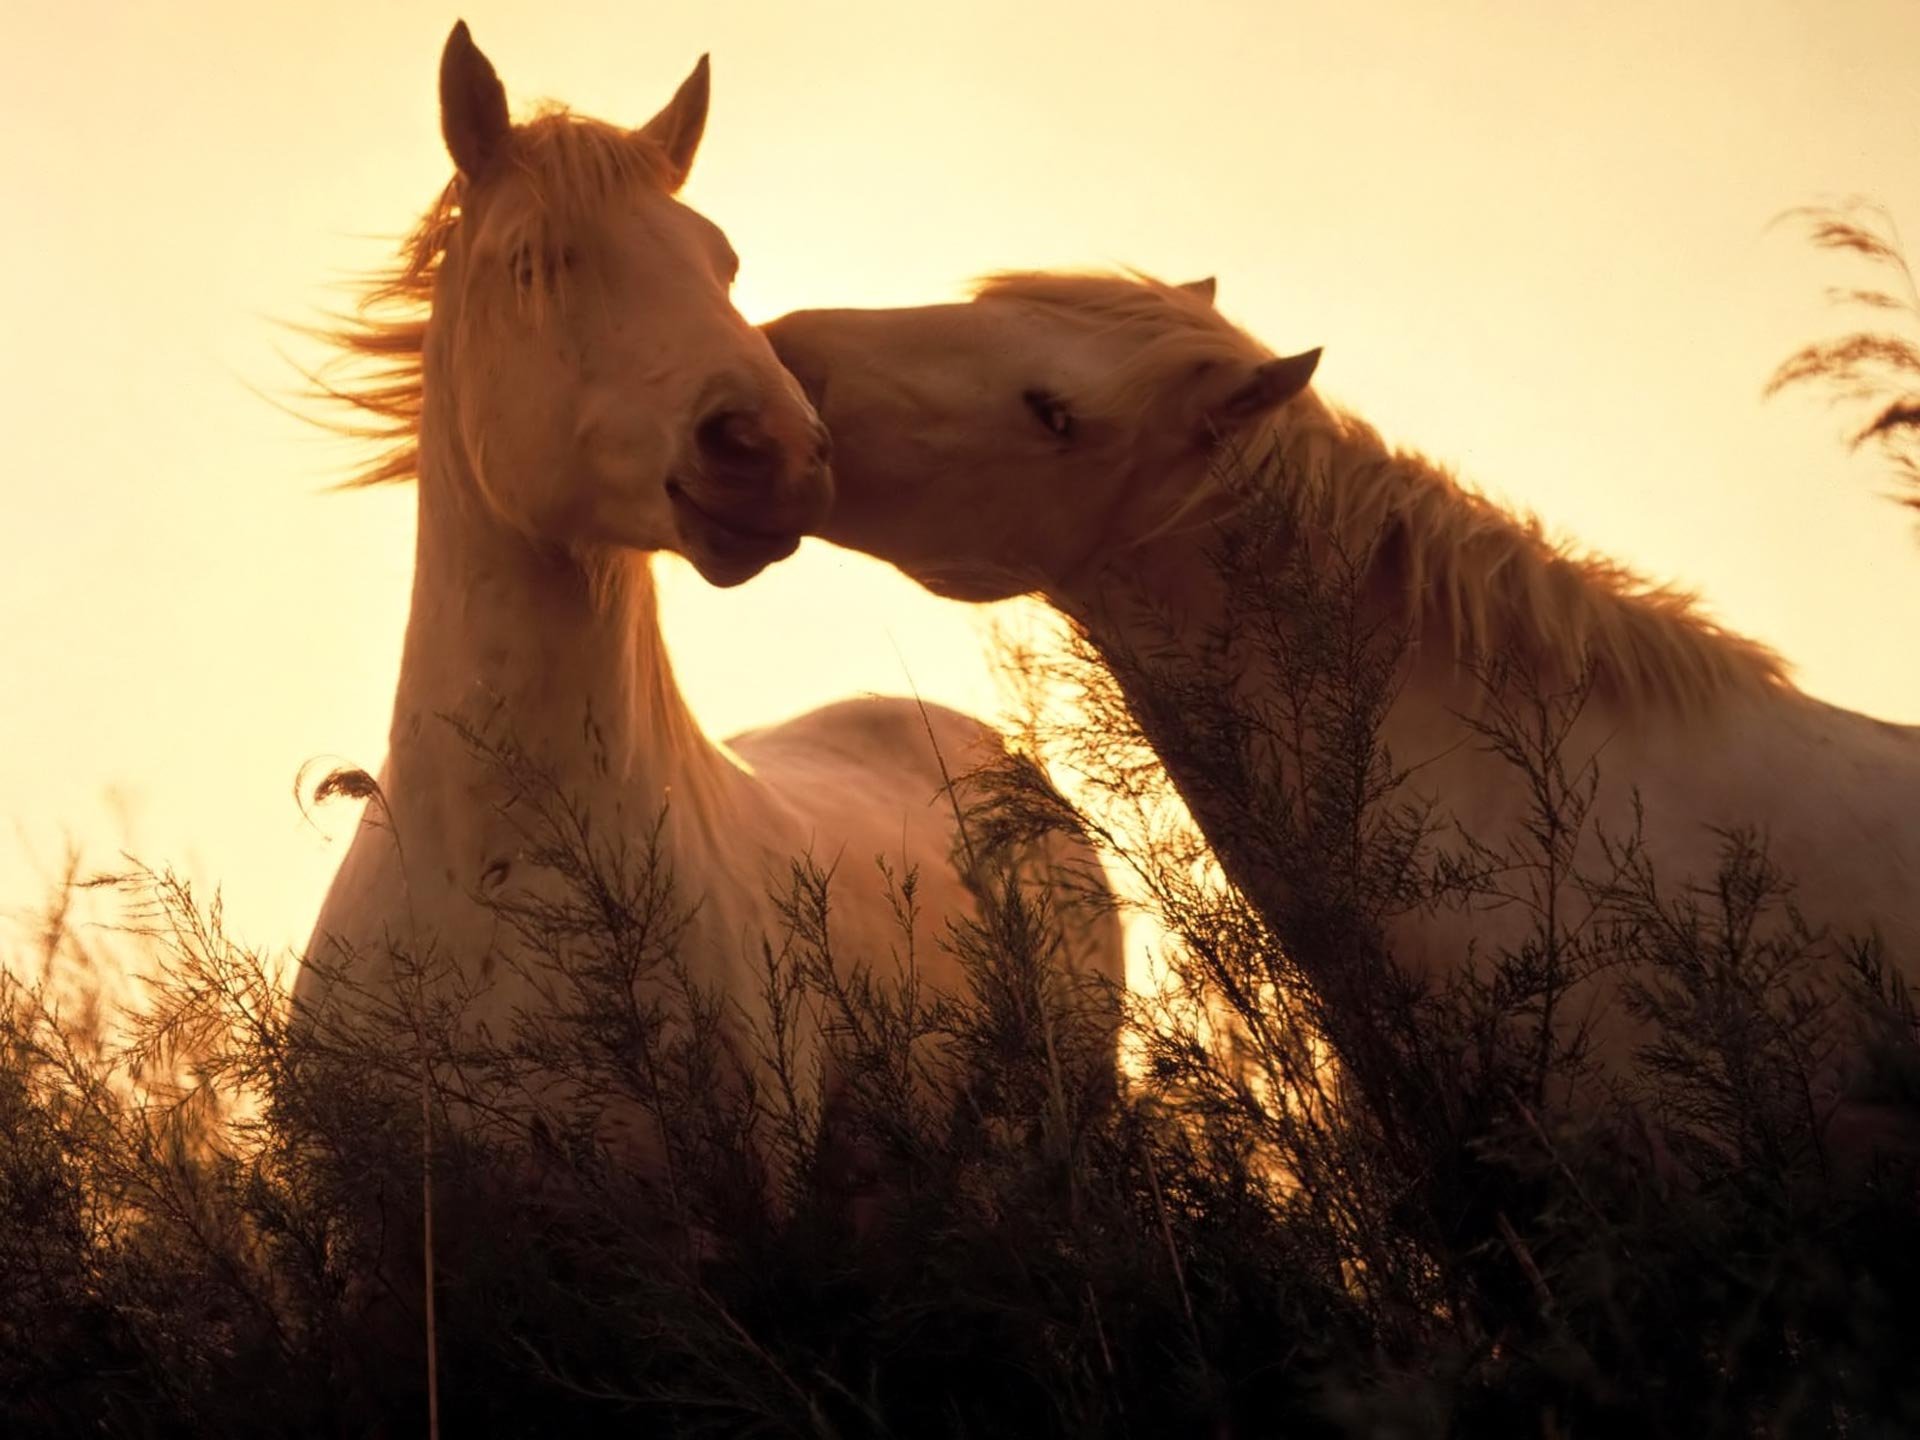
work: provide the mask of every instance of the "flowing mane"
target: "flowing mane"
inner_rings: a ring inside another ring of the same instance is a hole
[[[1455,658],[1482,660],[1504,653],[1568,679],[1585,672],[1601,693],[1632,703],[1662,703],[1688,711],[1727,693],[1789,684],[1783,659],[1762,644],[1725,630],[1701,614],[1694,594],[1649,580],[1605,557],[1584,555],[1549,537],[1536,516],[1513,514],[1461,485],[1446,469],[1417,454],[1389,448],[1374,429],[1350,414],[1322,407],[1275,433],[1271,461],[1253,455],[1251,468],[1266,485],[1310,475],[1300,511],[1387,582],[1410,626],[1436,626],[1451,642]],[[1206,294],[1137,274],[1010,272],[987,277],[976,289],[977,301],[1013,301],[1086,317],[1100,327],[1130,332],[1129,359],[1091,395],[1075,397],[1090,410],[1125,417],[1133,424],[1181,421],[1193,376],[1206,366],[1269,360],[1272,352],[1222,317]]]
[[[419,430],[424,394],[423,358],[432,302],[448,249],[460,222],[463,180],[456,174],[401,243],[393,262],[359,279],[352,312],[330,317],[332,324],[301,328],[335,352],[325,367],[308,374],[309,398],[323,407],[316,420],[333,432],[368,442],[373,452],[343,483],[343,489],[417,479]],[[513,129],[509,162],[527,179],[530,201],[495,219],[507,244],[527,244],[539,253],[553,230],[600,207],[611,193],[637,184],[668,189],[669,162],[657,144],[636,132],[572,113],[564,105],[549,104]]]
[[[1482,662],[1506,654],[1548,677],[1567,682],[1585,673],[1601,694],[1631,704],[1663,704],[1687,712],[1726,694],[1789,685],[1785,662],[1772,649],[1708,620],[1691,591],[1651,580],[1607,557],[1584,553],[1550,537],[1536,515],[1512,512],[1462,485],[1449,470],[1414,452],[1390,448],[1372,427],[1350,414],[1326,409],[1287,436],[1287,449],[1305,446],[1314,478],[1304,512],[1388,583],[1410,625],[1436,627],[1451,641],[1454,659]]]

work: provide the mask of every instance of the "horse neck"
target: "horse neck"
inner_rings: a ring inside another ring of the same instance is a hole
[[[625,552],[590,561],[517,532],[490,511],[463,462],[434,445],[431,419],[423,432],[415,579],[392,726],[389,763],[396,780],[450,788],[449,803],[490,789],[488,748],[527,760],[588,808],[659,809],[670,795],[676,811],[722,804],[745,775],[700,729],[676,685],[660,631],[649,556]]]
[[[1323,476],[1313,492],[1243,506],[1224,495],[1196,507],[1192,519],[1135,544],[1121,544],[1106,560],[1047,590],[1048,598],[1079,622],[1108,663],[1177,786],[1238,882],[1255,894],[1265,888],[1238,863],[1260,848],[1249,844],[1237,858],[1233,838],[1246,822],[1247,786],[1260,782],[1239,767],[1261,763],[1253,754],[1219,748],[1235,727],[1222,724],[1222,700],[1260,727],[1277,724],[1301,701],[1301,675],[1282,675],[1275,652],[1300,616],[1345,614],[1389,648],[1406,634],[1411,607],[1406,580],[1390,547],[1370,546],[1366,519],[1336,512],[1338,481],[1365,467],[1391,464],[1393,458],[1369,429],[1349,424],[1309,394],[1249,442],[1248,455],[1260,475],[1277,471],[1264,457],[1284,457],[1286,474]],[[1474,675],[1456,662],[1453,634],[1441,617],[1424,616],[1410,638],[1415,646],[1398,677],[1381,736],[1397,754],[1426,754],[1457,735],[1459,714],[1480,699]],[[1410,471],[1378,474],[1380,515],[1395,511],[1395,490],[1434,482]],[[1297,645],[1298,653],[1339,654],[1340,646]],[[1325,544],[1328,531],[1343,544]]]
[[[1047,587],[1047,597],[1076,620],[1108,665],[1136,720],[1228,877],[1271,922],[1286,928],[1299,913],[1302,848],[1279,841],[1276,824],[1318,823],[1301,808],[1311,802],[1298,782],[1303,757],[1284,753],[1290,743],[1304,744],[1320,758],[1338,763],[1309,719],[1314,700],[1302,696],[1299,675],[1285,675],[1275,655],[1301,610],[1290,592],[1315,554],[1304,550],[1293,504],[1267,515],[1223,493],[1201,501],[1187,521],[1115,549],[1104,565],[1087,566],[1062,585]],[[1431,750],[1424,733],[1452,720],[1454,675],[1420,666],[1398,689],[1385,728],[1413,734],[1382,735],[1398,756],[1402,739],[1418,737],[1411,750]],[[1294,404],[1317,412],[1300,428],[1275,424],[1250,440],[1250,459],[1275,450],[1335,474],[1353,460],[1334,416],[1309,395]],[[1389,577],[1365,570],[1354,576],[1357,617],[1391,634],[1397,605]],[[1337,653],[1340,648],[1305,645],[1302,653]],[[1168,477],[1169,485],[1191,486],[1194,476]],[[1303,580],[1315,588],[1334,577],[1316,574]],[[1257,592],[1268,581],[1280,590],[1270,598]]]
[[[1076,569],[1069,578],[1045,588],[1049,599],[1085,626],[1096,643],[1111,654],[1178,656],[1209,648],[1227,625],[1232,602],[1223,565],[1222,544],[1238,547],[1251,543],[1260,547],[1262,568],[1267,569],[1292,557],[1300,528],[1290,523],[1252,523],[1243,506],[1222,492],[1194,506],[1184,522],[1159,528],[1144,540],[1115,539],[1108,554]],[[1356,463],[1355,449],[1331,412],[1309,393],[1289,408],[1312,412],[1309,420],[1273,423],[1249,439],[1243,452],[1254,470],[1264,468],[1262,456],[1285,453],[1309,471],[1335,473]],[[1192,488],[1197,476],[1163,477],[1142,474],[1135,478],[1136,485]],[[1361,581],[1378,607],[1391,602],[1382,577],[1369,575]]]

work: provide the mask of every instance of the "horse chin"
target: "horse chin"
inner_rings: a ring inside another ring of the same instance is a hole
[[[792,530],[766,531],[726,519],[694,501],[678,484],[669,486],[680,551],[708,583],[720,588],[730,588],[746,582],[771,565],[794,554],[801,536]]]
[[[734,556],[720,557],[688,545],[682,552],[702,578],[717,588],[732,588],[745,583],[773,564],[791,555],[798,546],[798,537],[794,537],[784,548],[766,550],[758,557]]]
[[[897,568],[929,592],[942,598],[973,604],[991,603],[1030,593],[1037,586],[1022,582],[1008,570],[989,566],[922,566],[911,563],[900,563]]]

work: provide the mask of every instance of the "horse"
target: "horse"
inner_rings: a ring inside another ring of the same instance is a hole
[[[517,1026],[573,1008],[534,917],[564,903],[570,883],[550,865],[553,819],[600,862],[647,856],[674,891],[651,943],[714,1008],[740,1076],[776,1086],[768,959],[793,940],[794,915],[783,903],[802,857],[832,878],[829,918],[814,943],[880,977],[913,975],[936,994],[964,990],[963,966],[948,946],[903,938],[899,888],[913,868],[921,927],[977,918],[981,876],[963,860],[950,778],[1000,751],[997,731],[955,711],[896,697],[847,700],[719,744],[705,736],[676,685],[658,620],[651,555],[675,551],[715,586],[736,586],[790,554],[831,501],[825,432],[806,398],[728,297],[739,261],[719,227],[677,199],[705,129],[710,84],[704,56],[664,109],[635,131],[552,107],[513,124],[499,77],[462,22],[446,42],[439,74],[440,123],[456,173],[353,312],[327,333],[349,365],[321,382],[378,448],[350,483],[416,481],[418,528],[414,581],[384,769],[359,785],[371,799],[325,900],[293,992],[296,1015],[349,1020],[372,1007],[443,1002],[458,1011],[458,1034],[510,1047]],[[1118,920],[1089,914],[1071,939],[1088,971],[1121,982]],[[786,1055],[788,1079],[810,1085],[830,1067],[818,1026],[801,1026]]]
[[[1248,790],[1195,756],[1195,706],[1275,718],[1295,700],[1273,662],[1222,659],[1255,628],[1221,562],[1278,573],[1291,565],[1333,589],[1345,582],[1365,633],[1398,637],[1392,684],[1382,687],[1377,739],[1398,795],[1426,819],[1430,853],[1477,882],[1451,902],[1412,904],[1383,924],[1393,961],[1421,987],[1479,979],[1551,922],[1564,938],[1607,923],[1608,896],[1652,872],[1669,898],[1711,896],[1738,832],[1791,882],[1821,981],[1847,986],[1861,975],[1850,937],[1876,936],[1896,984],[1910,984],[1920,953],[1920,731],[1828,705],[1796,688],[1776,654],[1707,620],[1691,597],[1549,538],[1536,518],[1510,513],[1313,391],[1319,350],[1279,356],[1220,315],[1211,280],[1175,286],[1135,273],[1007,273],[987,278],[968,302],[891,310],[800,310],[765,327],[776,352],[813,398],[833,436],[836,500],[822,536],[889,561],[929,590],[973,602],[1035,592],[1066,614],[1112,666],[1132,711],[1225,871],[1321,990],[1347,979],[1306,942],[1298,881],[1247,818]],[[1576,1109],[1596,1104],[1642,1061],[1651,1028],[1633,1002],[1645,973],[1599,964],[1546,1002],[1554,1031],[1591,1060],[1558,1101]],[[1549,862],[1507,844],[1539,815],[1535,781],[1495,731],[1527,713],[1553,716],[1553,754],[1535,756],[1535,771],[1558,766],[1584,823]],[[1276,750],[1253,748],[1237,759],[1278,786]],[[1175,682],[1173,705],[1143,678],[1147,669]],[[1564,895],[1539,883],[1555,867]]]

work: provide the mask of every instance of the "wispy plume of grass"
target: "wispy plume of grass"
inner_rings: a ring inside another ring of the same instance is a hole
[[[1811,244],[1852,264],[1862,275],[1858,282],[1828,287],[1827,299],[1844,310],[1870,320],[1862,327],[1839,337],[1808,343],[1782,363],[1768,382],[1766,394],[1812,386],[1825,391],[1831,400],[1866,415],[1849,433],[1852,448],[1871,446],[1887,461],[1904,490],[1899,503],[1920,510],[1920,295],[1894,219],[1883,207],[1857,198],[1831,205],[1800,207],[1782,218],[1804,228]]]

